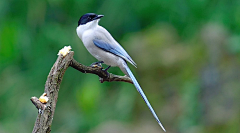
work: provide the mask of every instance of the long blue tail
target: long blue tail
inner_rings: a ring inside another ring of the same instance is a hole
[[[140,86],[133,74],[127,65],[128,64],[125,64],[125,68],[128,74],[132,80],[137,90],[140,94],[144,100],[150,110],[158,123],[165,132],[166,132],[165,128],[164,128],[155,112],[152,107],[143,91]]]

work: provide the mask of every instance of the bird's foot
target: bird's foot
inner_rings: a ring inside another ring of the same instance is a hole
[[[95,62],[90,65],[92,67],[96,67],[102,69],[103,69],[102,64],[103,63],[105,62],[101,61],[98,61],[100,62]]]

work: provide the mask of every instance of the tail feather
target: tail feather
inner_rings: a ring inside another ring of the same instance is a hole
[[[125,64],[125,68],[128,74],[132,80],[134,85],[135,85],[135,86],[137,90],[140,94],[143,99],[152,113],[158,123],[164,131],[165,132],[166,132],[165,128],[164,128],[155,112],[152,107],[143,91],[140,86],[133,74],[127,65],[128,64]]]

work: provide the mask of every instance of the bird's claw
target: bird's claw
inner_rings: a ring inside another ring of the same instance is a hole
[[[109,66],[105,69],[103,68],[101,63],[105,63],[102,61],[98,61],[100,62],[95,62],[90,65],[91,67],[100,68],[102,70],[109,76],[109,73],[106,71],[112,66]]]
[[[102,65],[100,64],[94,64],[90,66],[93,67],[103,69]]]
[[[104,62],[102,61],[98,62],[95,62],[90,65],[92,67],[103,69],[102,64],[100,64]]]

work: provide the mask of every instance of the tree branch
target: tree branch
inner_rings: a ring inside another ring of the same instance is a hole
[[[38,97],[33,97],[30,99],[34,105],[35,105],[38,110],[38,115],[36,119],[34,127],[32,133],[47,133],[51,132],[51,127],[54,114],[58,97],[58,94],[63,77],[64,74],[68,67],[70,66],[83,73],[90,73],[98,75],[100,78],[100,82],[102,83],[105,81],[111,82],[112,81],[121,81],[125,82],[132,83],[132,81],[129,77],[125,76],[120,76],[109,73],[105,71],[100,68],[91,67],[83,65],[79,63],[74,59],[73,58],[74,53],[73,51],[69,51],[69,53],[65,55],[59,54],[59,55],[56,61],[50,71],[47,80],[45,84],[44,97],[46,97],[46,102],[42,102],[41,99],[36,98]]]
[[[86,66],[79,63],[74,59],[72,59],[71,63],[69,65],[77,70],[78,70],[83,73],[90,73],[98,75],[101,78],[99,79],[102,84],[105,81],[111,82],[114,81],[121,81],[125,82],[132,83],[132,80],[127,76],[122,76],[116,75],[109,73],[108,72],[101,69],[102,68],[94,67]]]

